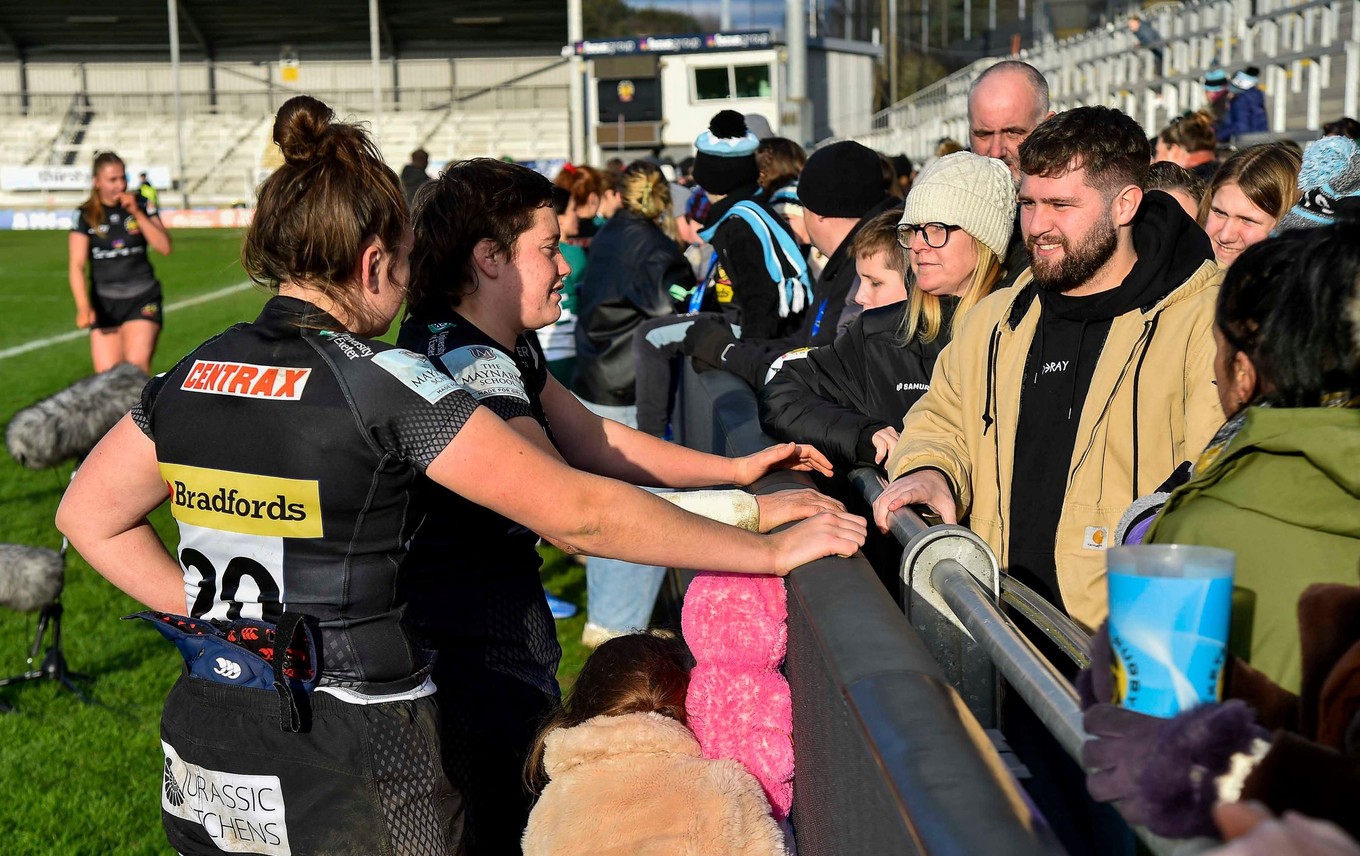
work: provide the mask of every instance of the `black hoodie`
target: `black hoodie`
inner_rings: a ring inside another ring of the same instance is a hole
[[[1016,325],[1037,297],[1041,307],[1040,321],[1028,352],[1015,443],[1015,455],[1010,502],[1009,552],[1010,572],[1061,606],[1055,567],[1055,535],[1063,505],[1074,446],[1085,399],[1113,319],[1133,311],[1147,313],[1183,283],[1214,253],[1206,234],[1169,195],[1156,191],[1146,194],[1133,224],[1133,244],[1138,260],[1119,287],[1094,295],[1079,297],[1051,293],[1031,281],[1016,301],[1009,323]]]

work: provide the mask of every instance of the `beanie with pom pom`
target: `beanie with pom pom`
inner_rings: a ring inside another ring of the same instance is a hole
[[[700,134],[695,143],[697,150],[692,174],[696,183],[710,194],[725,195],[744,186],[756,184],[759,175],[754,153],[760,141],[748,129],[744,117],[736,111],[724,110],[713,116],[707,130]]]

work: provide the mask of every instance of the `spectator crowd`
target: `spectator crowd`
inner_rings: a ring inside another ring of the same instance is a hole
[[[1108,106],[1052,111],[1044,75],[1022,61],[1000,61],[971,82],[967,145],[948,141],[921,164],[844,140],[811,151],[730,109],[715,114],[685,161],[566,165],[551,182],[511,163],[457,161],[435,179],[381,172],[359,130],[336,123],[318,101],[279,115],[294,176],[358,164],[382,194],[364,210],[389,210],[381,240],[343,250],[325,271],[379,270],[373,247],[409,261],[410,286],[394,298],[390,278],[361,276],[362,294],[324,289],[322,267],[281,243],[308,243],[280,195],[274,233],[252,230],[256,278],[281,291],[274,313],[304,316],[328,334],[313,345],[292,344],[345,413],[350,389],[391,378],[356,371],[367,345],[408,301],[398,341],[469,393],[434,397],[461,427],[432,441],[409,422],[375,424],[363,453],[414,461],[406,470],[374,469],[374,488],[458,525],[395,530],[419,636],[442,654],[399,688],[417,702],[432,674],[444,743],[436,757],[458,797],[438,796],[467,852],[561,852],[792,853],[789,826],[774,822],[757,781],[735,762],[702,758],[684,709],[691,662],[681,640],[647,630],[666,567],[702,562],[705,539],[725,548],[738,571],[785,574],[796,562],[860,547],[896,594],[888,515],[910,505],[971,529],[993,549],[1003,569],[1095,635],[1092,666],[1077,676],[1090,737],[1082,761],[1071,760],[1017,694],[1005,693],[1002,730],[1037,782],[1031,796],[1070,853],[1134,853],[1130,822],[1169,837],[1224,836],[1226,853],[1360,853],[1360,340],[1360,156],[1354,119],[1330,123],[1322,140],[1231,147],[1237,136],[1265,130],[1264,103],[1253,68],[1205,78],[1207,107],[1152,130]],[[1127,543],[1202,544],[1236,551],[1238,591],[1221,700],[1161,721],[1113,705],[1107,636],[1106,550]],[[687,361],[695,372],[728,371],[753,389],[764,431],[785,444],[733,462],[670,444],[675,395]],[[560,655],[536,578],[535,531],[588,553],[586,644],[596,650],[564,704],[553,673]],[[115,447],[139,474],[174,446],[173,419],[194,400],[156,380]],[[74,484],[62,520],[94,565],[131,521],[90,528],[114,474],[95,467]],[[677,489],[745,484],[783,467],[810,471],[818,488],[755,503],[739,491],[673,492]],[[460,448],[504,461],[525,496],[489,487]],[[881,468],[889,485],[869,508],[845,478],[856,467]],[[339,636],[322,620],[320,650],[351,644],[358,674],[366,656],[360,635]],[[554,500],[532,503],[528,464],[541,459]],[[184,821],[166,822],[181,852],[200,852]],[[472,570],[457,582],[440,575],[452,553]],[[360,418],[385,420],[364,394],[353,396]],[[658,499],[585,472],[668,491]],[[346,128],[342,157],[332,164],[330,127]],[[402,238],[403,195],[409,196],[414,233]],[[786,536],[752,534],[810,516]],[[763,543],[775,544],[782,563],[760,564]],[[873,519],[867,536],[845,509]],[[1047,639],[1016,617],[1042,652]],[[163,498],[148,474],[145,501]],[[1130,28],[1155,49],[1155,30]],[[719,527],[681,509],[747,528]]]

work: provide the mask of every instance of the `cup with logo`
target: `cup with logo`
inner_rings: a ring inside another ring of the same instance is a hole
[[[1179,545],[1140,545],[1115,548],[1107,551],[1107,578],[1109,594],[1109,627],[1116,700],[1121,707],[1163,718],[1220,698],[1230,618],[1235,554],[1224,549]]]

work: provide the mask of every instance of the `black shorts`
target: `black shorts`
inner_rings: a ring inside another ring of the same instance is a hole
[[[130,321],[145,320],[161,325],[163,317],[162,296],[161,287],[158,285],[140,294],[126,298],[104,298],[95,293],[91,297],[91,305],[95,312],[94,329],[115,329]]]
[[[160,785],[163,824],[171,847],[185,856],[239,852],[270,854],[339,853],[418,855],[457,853],[462,833],[462,799],[441,771],[437,711],[433,697],[363,706],[346,703],[325,693],[311,694],[310,728],[299,734],[280,730],[278,696],[271,690],[240,688],[185,676],[176,683],[166,700],[161,727],[164,763]]]

